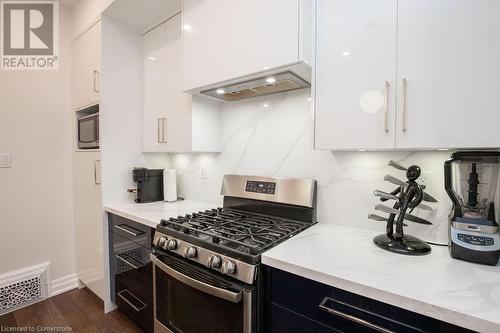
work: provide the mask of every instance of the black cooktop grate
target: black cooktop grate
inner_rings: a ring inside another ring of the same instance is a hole
[[[161,221],[161,227],[183,233],[193,238],[216,245],[228,248],[244,254],[249,254],[256,255],[273,246],[285,239],[292,236],[308,227],[309,225],[297,221],[231,209],[218,208]]]

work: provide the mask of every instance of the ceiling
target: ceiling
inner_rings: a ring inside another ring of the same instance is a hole
[[[143,0],[139,1],[135,0],[116,0],[104,11],[104,15],[111,17],[127,24],[140,33],[144,33],[163,21],[164,20],[180,12],[182,8],[182,0]],[[77,0],[69,0],[73,2]]]

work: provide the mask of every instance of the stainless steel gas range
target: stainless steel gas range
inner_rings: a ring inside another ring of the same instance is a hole
[[[223,207],[164,220],[157,226],[154,238],[154,248],[151,257],[153,264],[155,333],[258,333],[263,331],[264,315],[264,273],[260,263],[261,253],[304,230],[315,223],[316,185],[315,180],[232,175],[225,175],[221,192],[224,197]]]

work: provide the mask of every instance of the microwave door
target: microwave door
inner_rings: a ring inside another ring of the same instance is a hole
[[[80,118],[78,122],[78,136],[79,138],[78,143],[80,148],[97,148],[99,141],[99,133],[98,116],[92,115],[84,118]]]

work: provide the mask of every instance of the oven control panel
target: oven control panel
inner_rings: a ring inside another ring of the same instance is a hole
[[[255,181],[247,181],[246,183],[246,187],[245,191],[248,192],[258,193],[269,194],[275,194],[276,185],[277,184],[273,182]]]
[[[155,248],[170,252],[182,257],[188,261],[192,261],[206,267],[211,270],[214,270],[225,275],[228,275],[240,281],[250,284],[254,284],[257,274],[257,265],[254,265],[240,261],[234,258],[228,257],[221,254],[173,237],[156,231],[153,241],[153,244]]]

